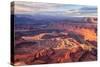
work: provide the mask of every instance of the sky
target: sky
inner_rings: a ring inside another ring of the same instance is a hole
[[[55,15],[59,16],[57,15],[71,16],[97,16],[97,7],[95,6],[79,5],[71,4],[61,4],[49,3],[31,2],[19,1],[15,1],[14,4],[14,14],[25,14],[32,15],[36,14],[51,15]]]

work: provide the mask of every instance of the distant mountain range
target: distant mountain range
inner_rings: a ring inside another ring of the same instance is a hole
[[[49,24],[49,23],[55,23],[56,22],[56,23],[59,23],[59,22],[74,22],[74,23],[83,23],[83,22],[87,22],[88,20],[87,18],[89,17],[71,17],[71,16],[64,16],[62,15],[62,16],[60,15],[60,16],[56,16],[56,15],[42,15],[42,14],[26,15],[26,14],[16,14],[16,15],[11,15],[11,18],[13,18],[14,17],[14,22],[15,22],[15,24]],[[91,19],[92,17],[90,17]],[[87,19],[87,20],[86,19]],[[90,19],[89,20],[90,20]]]
[[[74,17],[62,16],[58,16],[44,15],[38,15],[40,14],[36,15],[27,15],[21,14],[17,14],[15,15],[11,15],[12,19],[14,16],[14,20],[15,24],[39,24],[37,23],[42,24],[46,23],[45,24],[50,23],[54,22],[52,23],[57,22],[69,21],[72,22],[83,22],[81,21],[85,18],[83,17]]]

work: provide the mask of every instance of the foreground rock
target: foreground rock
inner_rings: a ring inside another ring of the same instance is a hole
[[[35,42],[21,43],[20,45],[20,43],[15,46],[15,51],[16,49],[15,54],[14,60],[15,64],[14,62],[15,65],[30,64],[41,64],[56,63],[62,63],[69,62],[88,61],[93,60],[91,61],[98,59],[96,58],[97,56],[95,49],[96,51],[96,48],[90,44],[82,44],[76,40],[72,38],[68,37],[69,38],[65,38],[57,37],[57,38],[42,40],[40,40]],[[93,50],[94,48],[95,50]]]

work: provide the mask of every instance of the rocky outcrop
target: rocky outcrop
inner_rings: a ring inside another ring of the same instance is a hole
[[[35,44],[32,43],[34,42],[30,42],[25,40],[25,43],[17,44],[16,46],[15,49],[16,49],[15,53],[15,57],[13,58],[15,58],[14,62],[15,60],[15,65],[30,64],[38,64],[57,63],[71,62],[86,61],[90,60],[94,60],[98,59],[96,58],[97,56],[95,52],[96,48],[93,47],[93,45],[87,42],[85,44],[81,44],[78,40],[73,38],[74,37],[64,37],[66,38],[62,37],[64,38],[60,37],[56,37],[54,38],[41,40],[37,40]],[[19,47],[17,47],[17,45],[19,45]],[[29,44],[31,45],[28,45]]]
[[[88,17],[84,18],[84,21],[88,23],[97,23],[97,17]]]

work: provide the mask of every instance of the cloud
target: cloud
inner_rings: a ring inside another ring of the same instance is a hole
[[[94,6],[79,5],[65,4],[61,4],[47,3],[32,2],[17,1],[15,1],[14,7],[15,11],[14,9],[16,15],[17,14],[32,14],[30,15],[34,14],[33,15],[37,13],[49,14],[47,15],[51,14],[54,15],[58,15],[73,16],[75,15],[80,16],[96,16],[97,14],[97,8]]]
[[[33,12],[46,11],[52,11],[58,8],[60,5],[56,4],[51,4],[45,3],[41,3],[35,2],[37,3],[27,2],[22,2],[16,1],[15,4],[15,11],[19,13],[21,10],[21,12],[24,11],[22,12],[26,11],[25,12],[29,11]]]

